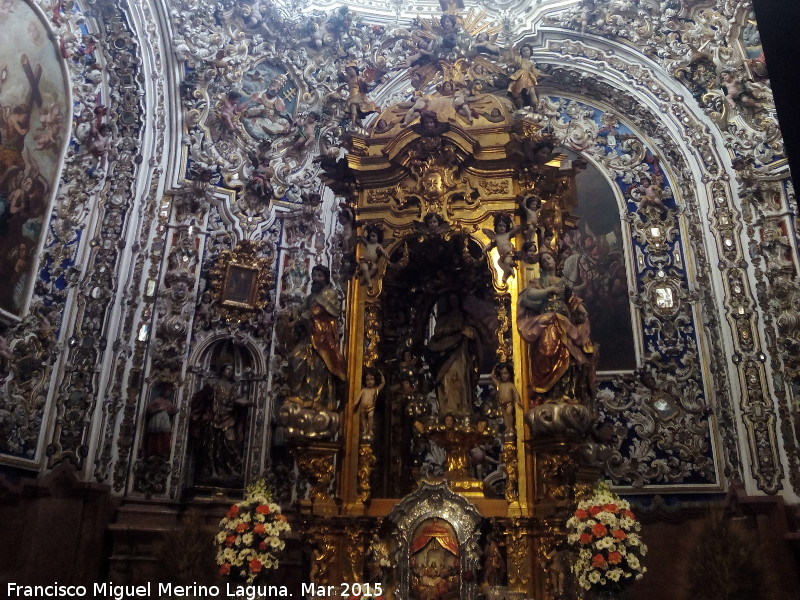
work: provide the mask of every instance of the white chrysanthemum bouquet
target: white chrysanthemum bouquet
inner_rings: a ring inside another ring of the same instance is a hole
[[[231,506],[225,518],[220,521],[220,531],[216,537],[217,552],[216,561],[220,568],[220,574],[240,578],[251,584],[259,574],[278,567],[277,553],[286,546],[280,535],[290,531],[290,527],[279,506],[271,501],[271,494],[263,480],[249,486],[244,500]]]
[[[573,516],[567,521],[568,541],[578,552],[578,557],[572,568],[580,586],[587,590],[620,587],[633,580],[641,579],[646,570],[640,560],[648,551],[639,534],[641,526],[630,509],[630,504],[611,491],[605,481],[601,481],[596,485],[591,498],[579,502],[578,507]]]

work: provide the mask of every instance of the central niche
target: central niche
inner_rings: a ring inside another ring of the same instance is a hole
[[[414,433],[414,428],[426,422],[443,423],[449,414],[462,423],[478,421],[488,410],[488,382],[496,360],[498,311],[490,272],[480,246],[466,235],[409,238],[397,247],[383,281],[381,300],[382,323],[380,355],[386,357],[387,395],[376,411],[376,458],[379,464],[373,471],[372,489],[375,497],[401,497],[413,490],[418,478],[438,475],[445,457],[442,450]]]

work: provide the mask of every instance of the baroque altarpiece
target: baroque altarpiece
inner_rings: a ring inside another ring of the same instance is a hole
[[[786,536],[769,558],[791,587],[797,568],[790,558],[800,483],[797,418],[800,399],[796,204],[753,13],[746,1],[657,2],[591,1],[393,3],[181,0],[142,2],[20,0],[0,6],[0,21],[14,39],[0,57],[0,270],[6,283],[0,291],[0,460],[7,507],[18,515],[60,510],[67,515],[92,513],[69,543],[95,558],[59,580],[107,572],[118,582],[150,578],[160,539],[191,508],[212,523],[248,484],[265,477],[294,527],[278,577],[295,584],[379,583],[386,598],[580,598],[570,577],[565,522],[578,497],[604,476],[651,522],[652,582],[638,584],[647,597],[673,597],[665,581],[678,564],[668,541],[678,528],[727,495],[758,537],[777,527]],[[42,550],[34,540],[10,568],[37,578],[23,563]]]

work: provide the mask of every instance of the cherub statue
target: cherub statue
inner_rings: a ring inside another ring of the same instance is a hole
[[[388,260],[388,256],[383,247],[383,233],[381,229],[378,225],[370,225],[365,228],[366,237],[359,236],[358,241],[362,244],[363,248],[362,255],[360,261],[361,283],[370,288],[372,284],[372,278],[376,276],[378,272],[378,260],[382,256]]]
[[[317,112],[312,111],[306,115],[305,119],[299,120],[295,122],[295,135],[290,144],[288,150],[289,153],[299,154],[308,149],[312,146],[315,140],[316,125],[319,120],[320,116]]]
[[[249,102],[249,98],[246,102],[240,102],[241,97],[238,92],[232,91],[227,94],[225,99],[219,109],[218,114],[221,121],[226,132],[230,133],[234,133],[237,128],[234,122],[241,113],[245,111]]]
[[[525,216],[526,220],[523,232],[526,242],[530,242],[535,241],[538,230],[540,216],[542,205],[541,198],[535,194],[528,194],[520,198],[519,203],[520,208]]]
[[[503,412],[503,417],[507,435],[513,435],[515,419],[515,406],[522,406],[521,399],[514,382],[513,366],[509,363],[505,362],[497,365],[492,372],[492,381],[497,391],[498,402]]]
[[[101,124],[96,127],[93,122],[91,137],[88,142],[88,152],[99,159],[99,168],[104,168],[106,163],[108,154],[112,148],[112,129],[110,125],[106,123]]]
[[[261,198],[268,199],[274,195],[273,187],[271,183],[271,179],[275,174],[275,170],[270,164],[273,157],[271,140],[265,140],[259,146],[259,150],[258,154],[250,153],[250,158],[253,168],[247,187]]]
[[[450,228],[450,226],[437,212],[429,212],[423,218],[422,222],[415,222],[415,228],[421,235],[431,234],[440,236],[447,232]]]
[[[721,86],[725,94],[726,99],[731,108],[736,108],[737,104],[750,107],[754,107],[758,105],[758,101],[752,93],[747,87],[745,82],[741,77],[736,75],[733,71],[727,70],[720,72]]]
[[[655,175],[652,180],[649,176],[642,176],[640,180],[640,186],[637,188],[639,195],[637,211],[642,211],[649,206],[653,206],[657,208],[664,209],[668,208],[664,204],[662,198],[662,190],[661,185],[663,178],[659,173],[656,165]]]
[[[516,257],[525,263],[524,269],[526,274],[525,281],[529,281],[537,276],[533,266],[539,263],[540,257],[536,242],[532,241],[529,241],[524,243],[521,250],[517,253]]]
[[[511,218],[507,214],[499,213],[494,216],[494,231],[483,229],[481,230],[492,240],[483,250],[488,253],[494,247],[498,248],[499,258],[498,264],[503,274],[502,281],[504,284],[513,273],[513,269],[516,264],[515,260],[515,249],[512,242],[513,236],[519,232],[519,228],[512,225]]]
[[[448,80],[443,82],[439,87],[439,91],[443,96],[452,97],[453,107],[456,113],[465,119],[469,124],[473,124],[473,115],[468,103],[469,99],[466,92],[463,88],[457,89],[453,82]]]
[[[360,439],[363,441],[372,441],[374,432],[374,413],[378,396],[385,385],[385,377],[382,372],[378,371],[377,373],[371,370],[367,370],[364,377],[364,385],[352,406],[353,411],[358,411],[360,427]],[[377,375],[380,375],[380,384],[376,385]]]
[[[404,127],[408,126],[417,116],[421,117],[426,110],[428,105],[426,97],[420,93],[412,103],[407,103],[404,105],[409,107],[401,122],[401,126]]]

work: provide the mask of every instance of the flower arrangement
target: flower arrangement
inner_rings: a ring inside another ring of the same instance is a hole
[[[568,541],[578,552],[578,556],[572,568],[580,586],[586,590],[619,587],[633,580],[641,579],[646,570],[640,560],[648,551],[639,534],[641,526],[630,509],[630,504],[611,491],[605,481],[601,481],[596,486],[590,499],[580,501],[574,515],[567,521]]]
[[[290,531],[290,527],[279,506],[271,501],[271,494],[263,480],[248,487],[245,499],[241,502],[232,505],[225,517],[220,522],[220,530],[215,539],[217,548],[216,560],[220,574],[242,579],[251,584],[259,574],[278,567],[277,553],[284,548],[285,544],[280,535]]]

